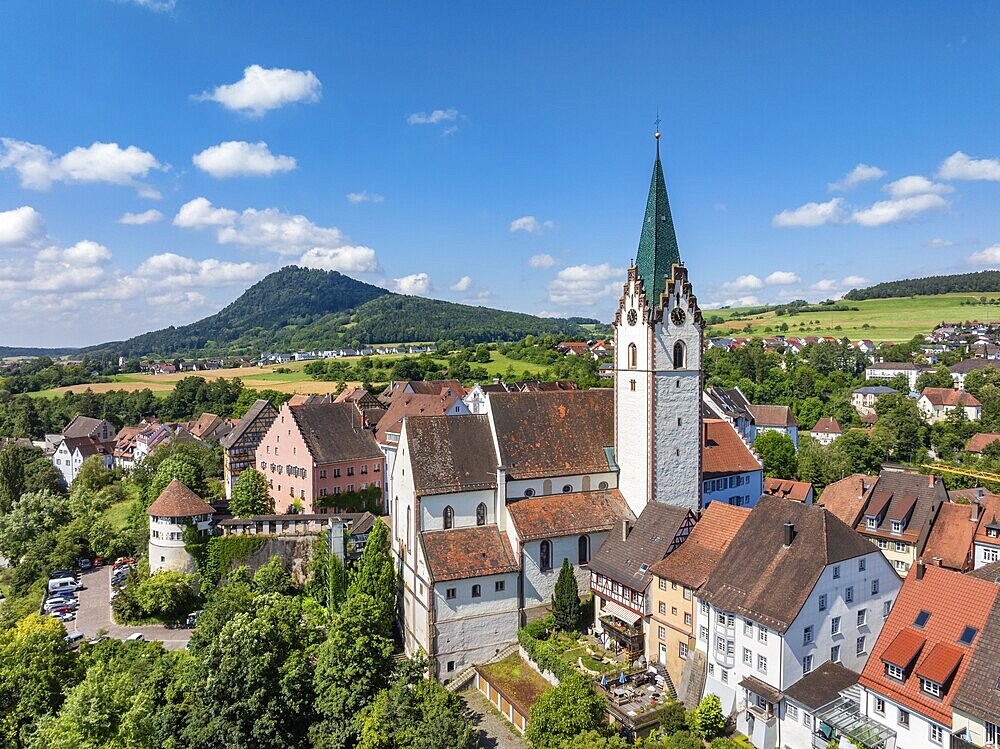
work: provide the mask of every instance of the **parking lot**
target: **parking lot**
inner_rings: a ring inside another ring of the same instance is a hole
[[[170,629],[162,625],[122,626],[112,622],[110,600],[112,569],[108,566],[80,573],[80,582],[86,587],[78,593],[79,606],[76,619],[65,624],[68,632],[81,631],[88,640],[95,637],[102,628],[108,636],[123,639],[137,632],[141,632],[147,640],[161,641],[166,649],[173,650],[184,648],[190,638],[191,629]]]

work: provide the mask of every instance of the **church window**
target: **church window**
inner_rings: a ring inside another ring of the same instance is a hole
[[[550,571],[552,567],[551,541],[547,540],[543,540],[540,545],[539,566],[542,571]]]
[[[630,383],[630,389],[633,393],[636,389],[636,380],[631,378]]]
[[[628,365],[630,369],[635,369],[637,366],[637,350],[636,345],[633,343],[629,344],[628,351]]]
[[[542,490],[543,495],[548,495],[552,494],[552,481],[549,479],[545,479],[543,482],[543,492]]]
[[[601,490],[607,490],[609,487],[609,483],[606,481],[601,481],[597,487]]]
[[[682,419],[683,418],[679,417],[677,419],[677,426],[682,426]]]
[[[486,524],[487,518],[487,507],[485,503],[480,503],[477,508],[476,514],[476,518],[477,526],[481,526]]]
[[[453,528],[454,524],[454,509],[450,506],[445,506],[443,513],[443,517],[444,529],[449,529]]]
[[[589,563],[590,551],[590,540],[588,535],[583,535],[579,537],[578,544],[579,562],[580,566]]]
[[[673,351],[673,365],[675,369],[684,369],[686,366],[686,349],[684,344],[682,341],[678,341],[674,344]]]
[[[591,491],[591,476],[584,476],[582,479],[582,491]]]

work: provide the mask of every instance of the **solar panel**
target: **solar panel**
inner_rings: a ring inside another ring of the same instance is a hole
[[[916,617],[914,624],[918,627],[924,627],[930,616],[930,612],[925,611],[921,610]]]
[[[966,626],[963,631],[959,641],[964,645],[971,645],[977,632],[977,629],[970,626]]]

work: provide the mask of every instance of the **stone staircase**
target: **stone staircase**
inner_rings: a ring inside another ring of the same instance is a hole
[[[476,664],[471,664],[461,671],[454,677],[448,681],[444,688],[453,693],[459,691],[467,686],[472,682],[475,675],[475,668]],[[494,662],[499,661],[519,651],[519,646],[516,642],[503,649],[487,662]]]
[[[698,706],[701,699],[705,684],[707,665],[705,653],[698,650],[694,650],[690,652],[681,676],[680,690],[678,697],[683,703],[687,709],[692,709]]]

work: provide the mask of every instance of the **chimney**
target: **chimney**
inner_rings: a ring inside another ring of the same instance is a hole
[[[928,477],[928,487],[932,489],[935,485],[935,477],[933,474],[929,474]]]
[[[931,562],[934,566],[941,567],[942,565],[943,560],[940,556],[935,556],[931,558]]]
[[[917,561],[916,579],[921,581],[924,577],[925,571],[925,565],[922,559]]]
[[[859,479],[859,496],[858,494],[859,499],[863,497],[866,488],[865,483],[863,479]]]
[[[972,521],[977,523],[981,520],[983,509],[982,504],[978,503],[973,503]]]
[[[794,523],[790,522],[786,522],[784,525],[784,546],[789,548],[796,534]]]
[[[623,541],[627,540],[630,530],[630,521],[626,518],[622,518],[621,523],[621,533]]]

